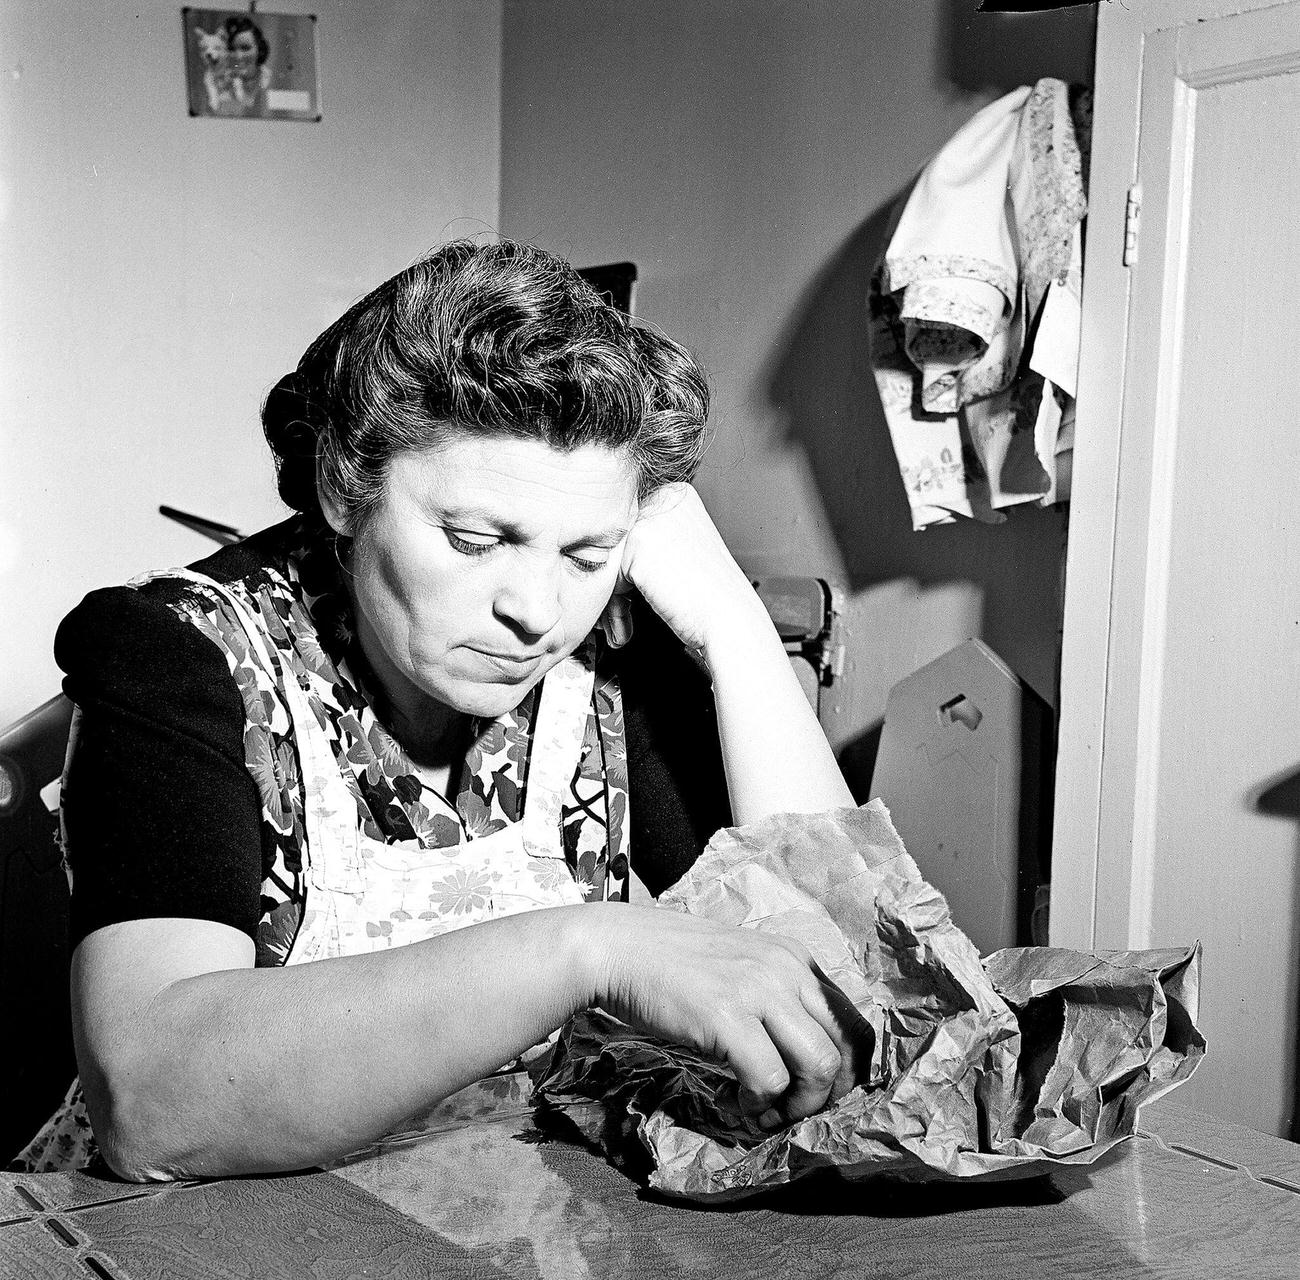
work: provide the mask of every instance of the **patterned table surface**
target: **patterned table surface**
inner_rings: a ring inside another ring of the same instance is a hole
[[[1043,1178],[978,1185],[912,1185],[815,1179],[737,1205],[710,1209],[658,1200],[584,1147],[545,1135],[522,1113],[412,1138],[335,1172],[143,1187],[79,1174],[0,1175],[0,1277],[118,1280],[302,1277],[525,1277],[547,1280],[677,1277],[1002,1277],[1300,1277],[1300,1147],[1164,1102],[1146,1109],[1140,1134],[1089,1167],[1063,1167]]]

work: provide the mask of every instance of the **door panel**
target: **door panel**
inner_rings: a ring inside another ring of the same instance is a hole
[[[1294,1102],[1298,966],[1297,821],[1260,812],[1259,793],[1300,768],[1300,414],[1296,386],[1300,363],[1300,3],[1203,20],[1205,5],[1157,30],[1138,13],[1124,18],[1142,42],[1136,177],[1143,199],[1137,258],[1129,277],[1121,423],[1115,456],[1107,611],[1084,639],[1105,644],[1104,685],[1071,656],[1069,593],[1097,589],[1072,544],[1067,576],[1067,641],[1062,674],[1062,768],[1069,768],[1068,734],[1090,732],[1085,708],[1101,694],[1094,812],[1086,784],[1063,785],[1056,827],[1080,818],[1096,833],[1091,849],[1080,843],[1059,878],[1066,892],[1052,912],[1091,911],[1091,941],[1102,948],[1204,942],[1202,1017],[1211,1052],[1179,1100],[1275,1133],[1289,1130]],[[1079,945],[1079,927],[1063,920],[1053,939]]]

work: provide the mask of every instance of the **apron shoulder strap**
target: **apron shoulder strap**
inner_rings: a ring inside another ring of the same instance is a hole
[[[307,847],[303,850],[304,860],[309,866],[318,866],[325,860],[349,867],[355,881],[358,857],[355,807],[326,734],[290,667],[278,658],[249,606],[223,584],[203,574],[184,568],[147,573],[131,580],[129,586],[138,586],[155,579],[182,579],[220,597],[229,606],[244,631],[250,645],[281,690],[292,725],[304,793],[304,821]],[[352,821],[343,819],[350,812]]]
[[[556,665],[543,680],[536,719],[521,825],[525,850],[535,857],[564,858],[560,834],[562,804],[579,764],[594,687],[594,667],[573,654]]]

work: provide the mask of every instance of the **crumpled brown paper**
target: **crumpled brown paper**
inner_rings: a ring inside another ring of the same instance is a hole
[[[1200,947],[1090,954],[1051,948],[1013,948],[982,959],[904,849],[882,802],[816,815],[783,815],[717,834],[691,871],[659,900],[665,907],[798,938],[874,1027],[877,1042],[867,1078],[832,1107],[776,1132],[763,1131],[741,1112],[731,1072],[684,1048],[655,1041],[593,1009],[565,1026],[551,1060],[536,1069],[536,1099],[544,1104],[599,1100],[604,1111],[587,1130],[617,1160],[621,1142],[638,1137],[654,1163],[649,1185],[663,1193],[700,1200],[736,1199],[829,1166],[852,1180],[878,1175],[942,1178],[1013,1176],[1044,1172],[1052,1163],[1089,1163],[1136,1130],[1138,1108],[1189,1078],[1206,1046],[1196,1026]]]

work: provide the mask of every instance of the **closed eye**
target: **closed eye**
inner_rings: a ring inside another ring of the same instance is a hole
[[[609,561],[605,560],[596,561],[584,558],[572,553],[568,553],[568,559],[581,573],[592,574],[604,568]]]
[[[500,539],[494,538],[485,538],[478,535],[467,537],[457,533],[448,528],[444,528],[444,532],[451,547],[461,554],[469,556],[479,556],[485,554],[500,545]]]
[[[468,530],[456,531],[444,525],[444,533],[451,547],[459,553],[467,556],[476,557],[484,555],[500,546],[505,539],[484,534],[479,534]],[[609,559],[596,560],[581,556],[573,552],[566,552],[566,559],[581,574],[593,574],[606,567]]]

